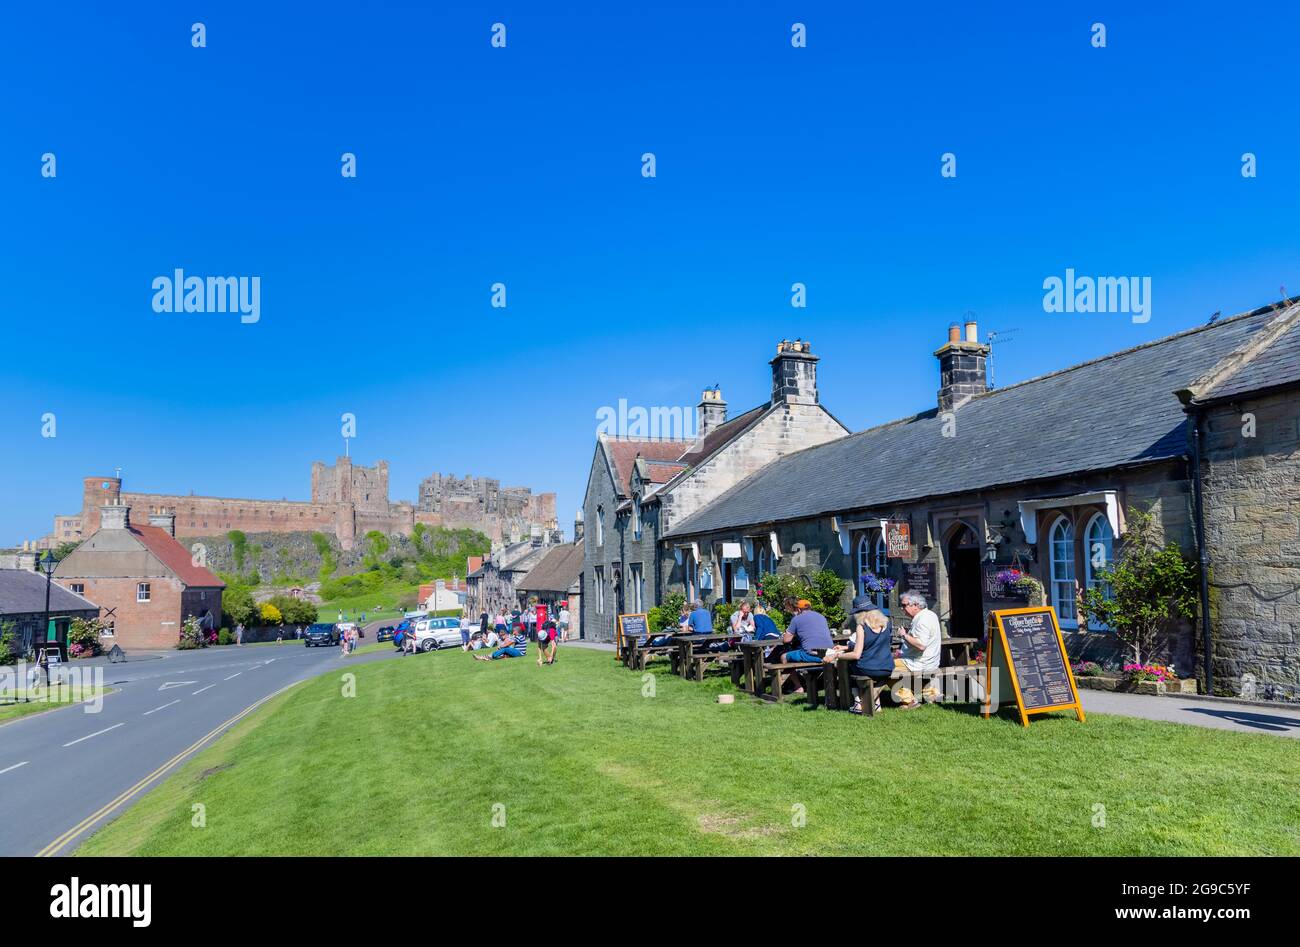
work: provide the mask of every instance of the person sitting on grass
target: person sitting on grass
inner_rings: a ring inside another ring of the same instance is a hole
[[[528,642],[526,634],[521,632],[512,636],[506,636],[502,642],[503,646],[495,650],[490,657],[477,654],[471,655],[475,660],[488,661],[512,657],[525,657]]]
[[[538,666],[542,666],[544,656],[546,665],[554,665],[558,635],[555,622],[547,620],[537,632],[538,654]]]
[[[801,599],[796,602],[797,613],[788,625],[782,640],[791,647],[780,658],[782,664],[821,662],[826,654],[833,646],[833,640],[825,617],[811,607],[809,600]],[[804,692],[804,687],[800,685],[795,687],[793,692],[797,694]]]
[[[864,594],[854,598],[851,605],[851,614],[855,624],[851,647],[836,645],[829,650],[823,659],[828,665],[833,665],[839,660],[851,661],[850,673],[856,676],[863,676],[878,680],[889,681],[895,666],[891,651],[892,629],[889,620],[873,603],[870,596]],[[860,691],[850,712],[859,714],[863,713]],[[880,710],[880,700],[875,698],[874,710]]]

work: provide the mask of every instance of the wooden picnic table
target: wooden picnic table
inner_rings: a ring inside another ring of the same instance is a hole
[[[678,647],[676,673],[684,677],[688,677],[690,673],[691,659],[695,653],[695,645],[700,644],[706,644],[736,637],[732,632],[725,633],[697,634],[680,634],[674,636],[669,640]]]
[[[739,646],[743,655],[744,668],[742,672],[745,690],[755,696],[762,696],[769,667],[765,664],[764,652],[769,648],[783,644],[781,636],[775,638],[753,639],[739,642]],[[836,643],[843,643],[850,637],[847,633],[832,634],[832,640]]]
[[[970,647],[982,639],[977,638],[963,637],[946,637],[941,640],[941,650],[950,648],[954,649],[950,656],[954,659],[951,663],[957,666],[970,665]],[[957,648],[961,650],[961,661],[955,661]]]

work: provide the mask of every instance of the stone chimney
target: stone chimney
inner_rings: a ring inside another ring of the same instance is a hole
[[[988,391],[986,362],[990,347],[979,343],[976,322],[972,320],[965,323],[965,337],[962,336],[962,327],[955,323],[949,326],[948,342],[934,353],[940,362],[941,386],[938,392],[938,406],[941,411],[949,411],[969,398]]]
[[[817,404],[819,400],[816,381],[816,367],[819,357],[811,354],[809,342],[800,340],[792,341],[784,340],[777,345],[777,353],[770,363],[772,370],[772,404]]]
[[[149,525],[159,527],[165,530],[170,536],[175,537],[175,521],[176,517],[175,512],[164,508],[160,508],[149,515]]]
[[[727,418],[727,403],[723,400],[720,388],[706,388],[702,393],[702,398],[696,409],[697,437],[703,438],[726,422]]]
[[[575,519],[573,529],[574,541],[575,543],[583,538],[585,525],[582,512],[580,509],[575,515]]]
[[[100,506],[100,529],[125,529],[129,527],[129,506],[119,501],[111,501]]]

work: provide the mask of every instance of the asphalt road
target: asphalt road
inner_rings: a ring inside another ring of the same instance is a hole
[[[299,642],[277,645],[215,647],[193,652],[171,652],[104,666],[104,684],[117,690],[101,700],[98,713],[82,705],[66,706],[0,724],[0,796],[9,801],[6,818],[0,822],[0,855],[66,854],[97,827],[112,818],[261,701],[298,682],[331,670],[343,671],[359,662],[390,659],[395,651],[340,658],[338,648],[306,648]],[[363,644],[375,642],[369,626]]]

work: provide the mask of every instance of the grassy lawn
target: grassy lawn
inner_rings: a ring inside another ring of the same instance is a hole
[[[32,714],[51,710],[92,699],[112,692],[110,688],[78,685],[65,685],[60,688],[47,689],[43,687],[32,692],[32,701],[23,702],[24,691],[5,691],[0,697],[0,723]]]
[[[532,657],[486,664],[457,651],[347,667],[297,686],[248,718],[81,847],[81,855],[353,854],[1078,854],[1083,855],[1300,854],[1300,748],[1293,740],[1101,715],[1039,717],[1026,731],[1008,717],[984,720],[961,707],[928,706],[914,712],[887,711],[873,719],[738,698],[731,706],[714,702],[731,684],[721,677],[696,685],[656,672],[650,697],[641,676],[624,670],[607,652],[563,648],[557,665],[538,669]],[[207,828],[191,828],[191,804],[206,805]],[[341,696],[343,673],[355,674],[355,697]],[[496,805],[504,805],[505,826],[491,825]],[[1102,805],[1105,827],[1094,826]]]

